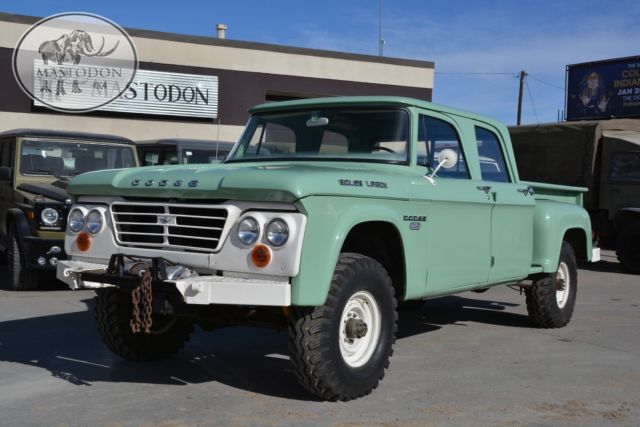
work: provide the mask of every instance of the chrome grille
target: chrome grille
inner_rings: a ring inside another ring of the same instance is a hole
[[[209,252],[216,251],[219,247],[222,233],[228,214],[227,209],[223,207],[181,204],[166,204],[114,202],[110,207],[115,236],[119,244],[132,247],[178,249]]]

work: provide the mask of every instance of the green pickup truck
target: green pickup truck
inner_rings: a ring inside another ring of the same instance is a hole
[[[502,285],[520,286],[526,295],[527,309],[532,323],[543,328],[561,327],[570,322],[578,289],[576,259],[597,261],[600,250],[592,248],[590,219],[581,205],[585,189],[520,181],[507,129],[497,121],[418,100],[392,97],[338,97],[266,104],[253,108],[245,131],[224,164],[152,167],[87,173],[73,179],[68,189],[74,203],[69,214],[65,248],[71,259],[58,262],[57,277],[74,289],[97,289],[96,320],[108,349],[129,360],[155,360],[178,352],[191,335],[195,323],[208,330],[229,324],[260,323],[288,330],[290,355],[297,378],[307,390],[327,400],[350,400],[367,394],[377,387],[389,365],[395,340],[398,303]]]

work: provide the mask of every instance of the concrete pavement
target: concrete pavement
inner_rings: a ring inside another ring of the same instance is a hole
[[[320,402],[297,385],[289,363],[285,333],[245,327],[226,328],[213,332],[198,331],[180,354],[166,361],[147,363],[129,363],[110,353],[102,343],[94,325],[92,291],[71,292],[52,281],[42,291],[22,293],[0,290],[0,426],[73,425],[88,426],[261,425],[325,425],[348,426],[394,425],[509,426],[635,426],[640,424],[640,277],[621,273],[612,253],[605,253],[604,262],[580,270],[577,306],[571,323],[563,329],[541,330],[529,327],[523,295],[506,287],[494,288],[483,294],[468,293],[427,301],[419,311],[401,312],[398,339],[390,369],[380,387],[368,397],[347,403]],[[0,281],[7,283],[3,266]]]

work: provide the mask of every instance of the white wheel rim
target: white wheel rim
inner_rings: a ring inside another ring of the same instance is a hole
[[[346,304],[342,314],[340,323],[339,340],[341,354],[344,361],[351,367],[360,367],[367,363],[370,359],[376,347],[379,340],[381,328],[381,315],[379,307],[375,299],[369,292],[363,291],[359,291],[353,295]],[[363,321],[367,326],[367,332],[362,338],[350,338],[347,333],[347,322],[353,318]]]
[[[559,308],[564,308],[569,298],[570,292],[570,281],[571,279],[568,265],[564,262],[560,262],[556,277],[556,297],[557,303]]]

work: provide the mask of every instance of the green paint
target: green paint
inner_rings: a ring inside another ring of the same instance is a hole
[[[412,99],[389,97],[346,97],[264,104],[251,110],[254,115],[303,110],[311,113],[316,109],[331,107],[351,109],[366,107],[404,108],[411,118],[408,165],[324,160],[287,160],[264,162],[236,162],[219,165],[168,166],[94,172],[75,177],[68,189],[73,196],[94,195],[158,198],[235,200],[294,203],[308,218],[302,252],[300,274],[292,279],[293,305],[318,305],[324,303],[337,259],[351,230],[358,225],[369,222],[391,224],[402,242],[406,281],[404,297],[408,299],[441,295],[521,280],[534,271],[552,272],[556,270],[561,243],[566,231],[576,229],[586,237],[586,252],[577,254],[579,258],[589,258],[591,254],[590,223],[587,213],[581,207],[583,189],[520,181],[507,129],[502,124],[484,117]],[[437,178],[435,187],[423,177],[433,169],[418,165],[419,115],[437,118],[451,126],[460,138],[469,179]],[[484,157],[481,163],[476,140],[476,126],[494,133],[504,156],[510,182],[498,182],[482,179],[483,167],[496,167]],[[530,186],[536,189],[535,197],[526,191]],[[406,219],[418,217],[424,220],[414,221]],[[197,186],[188,185],[197,180]]]

